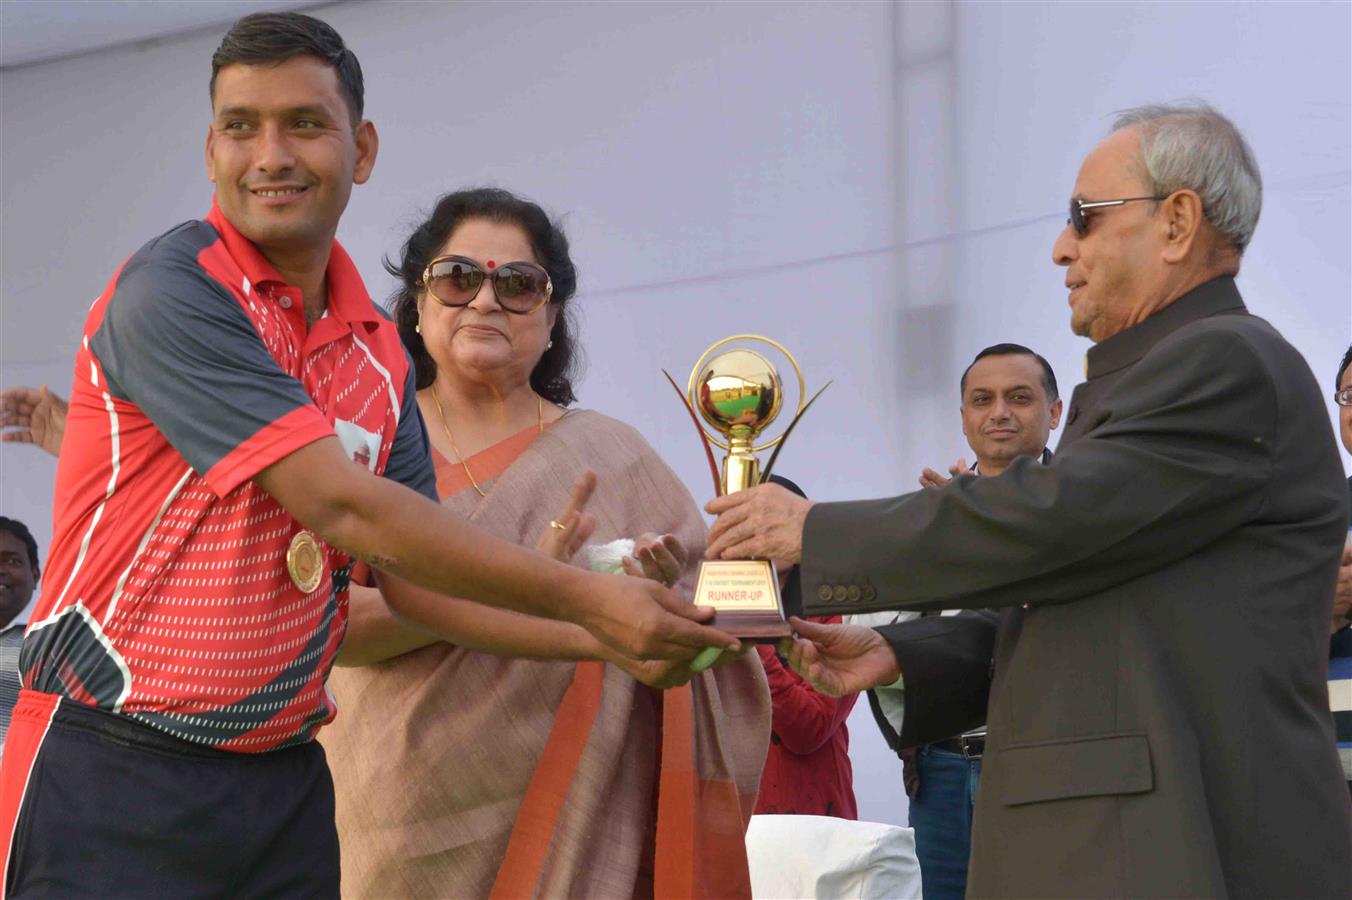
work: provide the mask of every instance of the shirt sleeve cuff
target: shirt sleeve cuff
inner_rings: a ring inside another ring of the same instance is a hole
[[[875,690],[885,690],[904,691],[904,676],[900,674],[895,681],[889,684],[876,686]]]

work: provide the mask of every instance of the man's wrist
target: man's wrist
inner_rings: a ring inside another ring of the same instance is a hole
[[[582,627],[590,631],[590,624],[594,621],[597,604],[602,602],[594,586],[594,579],[598,576],[584,569],[560,563],[559,567],[560,571],[550,590],[561,599],[561,608],[556,611],[557,617]]]
[[[887,655],[887,667],[874,685],[876,689],[894,689],[899,690],[903,689],[904,677],[901,670],[895,647],[890,643],[879,628],[874,628],[873,632],[882,643],[883,648]]]
[[[807,524],[808,517],[811,513],[813,508],[817,505],[817,501],[806,501],[801,518],[799,522],[798,535],[797,557],[794,561],[795,564],[801,565],[805,554],[805,548]]]
[[[602,642],[594,635],[584,627],[570,623],[572,633],[567,643],[570,657],[579,660],[597,661],[619,665],[623,657],[617,651]]]

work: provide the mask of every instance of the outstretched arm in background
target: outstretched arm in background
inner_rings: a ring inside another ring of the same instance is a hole
[[[0,392],[0,441],[31,444],[54,456],[58,456],[65,431],[68,405],[66,400],[50,391],[45,385],[37,389],[25,387],[7,388]]]

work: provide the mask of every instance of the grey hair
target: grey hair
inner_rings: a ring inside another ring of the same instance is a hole
[[[1152,104],[1121,111],[1113,123],[1113,131],[1136,126],[1141,132],[1142,157],[1151,193],[1161,197],[1181,189],[1192,189],[1200,196],[1205,217],[1242,253],[1252,239],[1262,206],[1262,181],[1254,156],[1244,137],[1231,121],[1201,100],[1174,104]]]

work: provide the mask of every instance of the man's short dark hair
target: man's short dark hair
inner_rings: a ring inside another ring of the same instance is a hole
[[[352,117],[353,129],[361,121],[364,107],[364,82],[361,67],[354,53],[346,47],[342,38],[328,23],[296,12],[250,14],[235,22],[213,55],[210,92],[214,102],[214,86],[220,70],[228,65],[276,65],[299,56],[312,56],[335,68],[343,95]]]
[[[1344,373],[1352,363],[1352,344],[1350,344],[1348,349],[1342,359],[1338,369],[1334,384],[1335,391],[1340,390]]]
[[[965,398],[965,388],[968,374],[973,366],[982,359],[991,356],[1024,355],[1033,357],[1040,365],[1043,371],[1043,385],[1050,402],[1059,399],[1058,387],[1054,371],[1046,359],[1028,347],[1013,343],[1000,343],[981,350],[964,371],[960,380],[960,396]]]
[[[0,515],[0,531],[5,531],[12,534],[25,544],[27,551],[31,568],[40,571],[37,543],[28,528],[20,521],[6,517]]]

